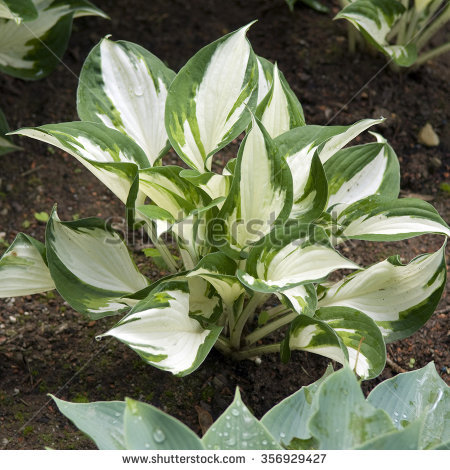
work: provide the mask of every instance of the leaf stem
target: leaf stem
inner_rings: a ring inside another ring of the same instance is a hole
[[[255,343],[259,340],[280,328],[281,327],[289,323],[297,317],[299,313],[292,312],[268,323],[261,327],[256,329],[251,333],[244,338],[244,340],[247,345],[251,345]]]
[[[426,52],[419,56],[414,65],[420,65],[433,58],[450,51],[450,42],[448,42]]]
[[[234,360],[239,360],[250,359],[264,354],[275,353],[280,352],[280,343],[273,343],[275,344],[264,345],[238,351],[233,352],[232,356]]]
[[[251,315],[256,309],[259,305],[265,301],[269,295],[261,293],[255,292],[254,294],[240,314],[237,319],[235,323],[230,328],[230,343],[233,348],[237,350],[240,348],[241,338],[242,332],[245,325],[247,321]]]
[[[444,7],[444,11],[427,27],[416,42],[417,50],[419,52],[439,29],[445,25],[450,19],[450,3]]]
[[[164,242],[161,242],[156,235],[154,227],[146,223],[146,229],[147,233],[153,244],[160,254],[166,264],[168,268],[171,273],[175,273],[178,271],[178,267],[173,257]]]

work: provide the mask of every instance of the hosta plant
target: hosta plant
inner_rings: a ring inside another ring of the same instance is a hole
[[[381,449],[385,450],[450,449],[450,397],[449,388],[437,373],[434,364],[430,363],[424,368],[411,372],[401,374],[378,385],[365,400],[354,373],[348,366],[337,372],[328,369],[323,377],[309,386],[304,387],[275,406],[264,415],[261,420],[256,419],[242,401],[238,388],[233,402],[211,426],[201,439],[181,422],[148,404],[127,398],[125,401],[82,403],[71,403],[52,397],[60,411],[95,442],[99,449],[161,450],[198,449],[244,450],[257,449],[316,449],[320,450],[341,449]]]
[[[398,66],[407,67],[414,65],[419,65],[436,56],[450,51],[450,42],[446,42],[436,47],[423,51],[436,33],[450,21],[450,2],[440,0],[340,0],[343,8],[334,19],[345,19],[355,26],[369,43],[384,54]],[[355,39],[349,36],[349,40]]]
[[[171,274],[153,283],[138,271],[122,238],[103,220],[95,218],[64,222],[54,209],[46,227],[45,245],[21,233],[0,260],[0,298],[29,294],[55,289],[76,310],[94,320],[111,315],[123,315],[116,325],[101,336],[112,336],[128,345],[150,364],[181,376],[196,370],[213,346],[238,360],[279,352],[286,361],[291,350],[310,351],[350,365],[363,378],[378,376],[386,361],[385,343],[404,338],[422,326],[434,311],[444,288],[446,273],[444,246],[435,253],[421,255],[405,265],[395,256],[365,269],[345,257],[335,248],[350,239],[378,241],[399,240],[427,233],[450,234],[449,228],[431,205],[419,199],[399,199],[399,165],[392,147],[378,134],[372,143],[344,148],[354,137],[382,120],[367,119],[348,126],[306,126],[302,108],[277,66],[255,55],[246,37],[248,25],[202,48],[176,75],[152,54],[134,43],[104,39],[92,50],[83,67],[78,90],[78,111],[81,121],[26,128],[15,132],[52,144],[70,154],[101,180],[126,205],[128,221],[144,228]],[[244,132],[237,156],[229,160],[223,169],[213,161],[216,153]],[[328,274],[344,269],[353,271],[338,282],[329,283]],[[165,156],[171,146],[185,165],[168,164]],[[176,254],[163,242],[166,232],[176,246]],[[264,339],[279,329],[279,334],[271,342]]]
[[[31,80],[41,79],[47,75],[58,65],[59,61],[66,49],[71,31],[73,18],[89,15],[94,15],[108,18],[103,12],[86,0],[0,0],[0,71],[19,78]]]

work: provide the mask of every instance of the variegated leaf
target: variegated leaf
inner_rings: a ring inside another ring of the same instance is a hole
[[[427,233],[438,233],[450,236],[450,229],[433,206],[422,200],[410,198],[397,199],[393,200],[380,196],[369,196],[350,205],[338,216],[337,222],[340,227],[338,234],[342,239],[348,238],[353,239],[380,241],[391,241],[404,239]]]
[[[257,108],[256,115],[261,121],[268,133],[273,138],[290,130],[290,129],[305,125],[305,121],[303,111],[300,103],[284,77],[283,77],[276,64],[273,71],[273,82],[271,88]]]
[[[399,65],[407,67],[412,65],[417,58],[417,50],[414,43],[410,43],[403,45],[390,45],[386,38],[394,25],[405,14],[405,6],[400,2],[396,0],[354,0],[336,15],[335,19],[346,19],[352,23],[373,45]]]
[[[280,235],[274,232],[273,237],[277,238],[278,246],[273,244],[271,236],[266,239],[264,244],[254,247],[249,254],[246,266],[247,272],[238,271],[238,277],[248,288],[260,292],[282,292],[303,284],[322,280],[331,272],[338,269],[358,269],[357,265],[341,255],[331,247],[308,235],[309,227],[305,225],[299,225],[283,242]]]
[[[257,105],[259,105],[265,97],[269,91],[272,85],[273,79],[273,73],[274,65],[269,61],[263,57],[257,56],[258,78],[258,86]]]
[[[130,347],[142,357],[144,361],[158,368],[169,371],[176,375],[183,376],[193,372],[203,361],[214,344],[222,328],[214,327],[210,330],[203,328],[197,320],[190,317],[190,305],[191,301],[187,282],[175,282],[160,285],[158,289],[136,305],[126,317],[102,336],[112,336],[118,339]]]
[[[12,133],[27,136],[54,145],[75,157],[101,181],[123,202],[129,207],[134,207],[134,202],[137,196],[138,188],[138,169],[150,166],[148,161],[143,151],[133,140],[117,131],[101,124],[88,122],[71,122],[67,123],[45,125],[37,128],[24,128]]]
[[[300,313],[313,316],[317,307],[317,293],[314,284],[302,284],[276,294],[281,301],[289,308],[300,314]]]
[[[197,208],[206,205],[209,201],[208,196],[191,183],[186,179],[180,176],[180,172],[184,170],[178,166],[167,165],[167,166],[148,168],[139,172],[139,176],[140,190],[147,196],[159,207],[170,213],[175,220],[181,220]]]
[[[80,77],[78,91],[78,114],[82,120],[102,123],[109,127],[114,128],[134,139],[145,152],[150,166],[168,151],[169,144],[164,122],[165,107],[168,89],[176,73],[169,69],[155,56],[137,44],[125,41],[115,42],[105,38],[92,50],[85,62]]]
[[[200,173],[195,170],[182,170],[179,175],[184,178],[207,193],[213,200],[222,197],[227,197],[229,193],[232,179],[231,175],[225,173],[225,169],[223,174],[219,174],[211,172]],[[222,203],[218,206],[221,207]]]
[[[55,285],[53,281],[46,263],[45,249],[44,245],[31,237],[20,232],[11,245],[0,258],[0,298],[28,295],[44,292],[55,289]]]
[[[246,291],[235,275],[237,266],[235,261],[220,252],[209,254],[203,257],[196,267],[186,276],[189,278],[193,276],[199,276],[209,282],[215,289],[231,312],[235,300]]]
[[[349,365],[361,378],[366,379],[374,378],[380,374],[384,368],[386,360],[386,349],[381,332],[376,324],[371,318],[360,311],[346,307],[323,307],[318,310],[314,318],[322,321],[332,328],[335,333],[339,336],[342,342],[347,348]]]
[[[241,145],[230,192],[215,222],[211,227],[211,237],[212,243],[233,257],[239,256],[240,251],[248,249],[248,246],[258,241],[268,233],[276,223],[286,220],[292,206],[292,182],[291,175],[287,166],[281,158],[277,147],[260,122],[254,118],[252,128]]]
[[[341,204],[344,209],[347,205],[369,196],[380,195],[390,199],[397,199],[400,189],[400,177],[399,164],[394,151],[387,143],[373,143],[351,147],[341,150],[336,153],[325,163],[324,168],[328,183],[328,191],[329,197],[328,208]],[[334,210],[338,210],[339,205]]]
[[[178,155],[192,168],[197,170],[201,173],[211,169],[211,156],[239,135],[247,126],[250,120],[250,109],[254,109],[256,102],[257,76],[257,63],[246,36],[250,24],[225,36],[200,50],[178,73],[169,90],[166,107],[166,128],[171,143]],[[223,80],[224,76],[228,77],[225,84]]]
[[[275,141],[280,150],[281,154],[286,160],[291,171],[293,180],[293,205],[290,218],[300,218],[304,221],[313,220],[320,215],[327,205],[328,193],[326,177],[322,165],[349,142],[362,132],[372,126],[381,123],[383,119],[377,120],[366,119],[349,126],[304,126],[298,127],[278,137]]]
[[[38,17],[38,12],[32,0],[0,0],[0,18],[4,18],[12,20],[19,24],[23,21],[29,21],[33,20]]]
[[[440,299],[446,280],[445,245],[435,253],[418,257],[406,265],[402,265],[397,258],[393,257],[349,276],[329,288],[319,303],[319,307],[342,306],[358,309],[372,318],[380,329],[386,342],[389,342],[409,336],[424,324],[432,314]]]
[[[96,319],[121,312],[127,309],[127,303],[123,298],[144,288],[148,285],[146,278],[140,274],[129,254],[125,245],[117,233],[110,229],[105,221],[94,218],[82,219],[70,222],[60,222],[55,209],[47,225],[46,236],[47,257],[50,271],[58,291],[65,300],[76,310],[87,315],[91,318]]]
[[[72,26],[72,16],[78,13],[107,17],[104,13],[85,0],[69,0],[63,1],[39,0],[35,2],[38,15],[35,19],[19,24],[12,20],[1,20],[0,37],[0,70],[10,75],[24,79],[34,80],[43,78],[55,68],[66,49]]]
[[[349,358],[347,349],[338,335],[327,323],[305,315],[299,315],[291,324],[288,336],[288,340],[289,348],[293,350],[301,350],[306,351],[327,357],[343,364],[347,362]]]

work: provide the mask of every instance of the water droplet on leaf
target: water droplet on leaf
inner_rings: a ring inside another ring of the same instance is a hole
[[[165,439],[166,437],[164,433],[161,429],[157,428],[153,433],[153,439],[158,443],[162,443]]]

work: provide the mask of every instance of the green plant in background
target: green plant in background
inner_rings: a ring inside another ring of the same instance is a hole
[[[315,449],[320,450],[343,449],[381,449],[385,450],[450,449],[450,399],[449,388],[436,372],[434,364],[430,363],[424,368],[411,372],[401,374],[378,385],[365,400],[355,375],[348,367],[334,373],[330,367],[321,379],[289,396],[266,413],[261,420],[256,419],[242,401],[238,388],[233,402],[211,426],[201,439],[181,422],[150,405],[127,398],[124,402],[97,402],[86,404],[71,403],[52,397],[61,412],[94,441],[99,449],[159,450],[202,449],[240,450],[293,449]]]
[[[0,71],[19,78],[30,80],[37,80],[45,77],[57,66],[66,49],[71,31],[73,18],[89,15],[99,16],[107,18],[106,14],[86,0],[0,0]]]
[[[368,42],[392,60],[396,65],[404,67],[417,66],[432,58],[450,51],[450,41],[432,49],[424,50],[436,33],[450,21],[450,5],[449,1],[434,0],[341,0],[342,10],[336,15],[335,19],[346,19],[354,25]],[[349,34],[350,48],[353,48],[354,34]]]
[[[446,279],[444,245],[435,253],[419,256],[404,266],[396,256],[364,269],[340,254],[335,247],[349,239],[380,241],[400,240],[426,233],[450,234],[450,230],[431,205],[419,199],[399,199],[399,163],[393,150],[378,133],[375,142],[344,148],[357,135],[383,120],[366,119],[349,126],[306,126],[301,106],[277,66],[255,55],[245,35],[250,24],[199,50],[176,75],[146,49],[129,42],[104,39],[92,50],[83,67],[78,88],[78,112],[82,121],[22,129],[15,132],[56,146],[72,155],[101,180],[126,205],[128,221],[144,228],[171,274],[152,284],[137,269],[120,236],[102,219],[92,218],[63,222],[54,208],[46,227],[45,245],[21,233],[0,260],[0,297],[24,295],[55,289],[76,310],[92,319],[121,314],[126,315],[103,336],[114,336],[137,352],[147,363],[181,376],[196,370],[213,346],[238,360],[280,351],[284,361],[292,350],[310,351],[350,365],[361,378],[378,376],[385,364],[386,343],[409,336],[426,322],[438,304]],[[213,162],[213,155],[245,131],[238,154],[222,168]],[[161,161],[171,146],[189,169]],[[327,281],[330,272],[346,268],[355,271],[334,284]],[[261,344],[261,340],[279,329],[285,340]],[[161,235],[170,234],[180,258],[170,252]]]
[[[29,80],[36,80],[44,78],[57,66],[66,49],[71,31],[73,18],[90,15],[94,15],[107,18],[107,15],[86,0],[0,0],[0,71],[19,78]],[[5,134],[8,130],[7,122],[2,111],[0,109],[0,155],[15,151],[20,149]]]
[[[20,150],[20,147],[14,144],[9,136],[6,136],[9,130],[8,124],[5,115],[0,108],[0,156],[13,151]]]
[[[300,2],[319,12],[323,13],[327,13],[329,12],[329,8],[324,5],[317,0],[299,0]],[[292,11],[294,10],[294,6],[297,2],[298,0],[290,0],[285,0],[291,12]]]

